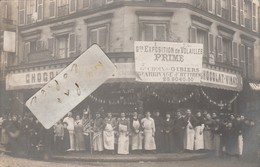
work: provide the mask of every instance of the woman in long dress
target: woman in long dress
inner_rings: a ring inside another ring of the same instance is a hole
[[[133,113],[133,117],[131,121],[131,149],[132,151],[137,153],[141,151],[142,149],[142,138],[143,140],[142,133],[142,129],[140,120],[138,118],[138,114],[139,113],[135,112]]]
[[[194,146],[195,150],[200,150],[204,149],[204,140],[203,136],[204,124],[203,118],[200,111],[199,113],[198,111],[196,118],[198,122],[197,123],[195,127],[195,144]]]
[[[188,109],[186,112],[186,117],[185,117],[187,125],[186,126],[184,137],[184,149],[189,151],[194,150],[194,146],[195,132],[195,128],[194,130],[196,123],[195,119],[191,114],[191,110]]]
[[[129,134],[130,126],[130,122],[129,120],[125,118],[125,113],[121,113],[121,117],[118,121],[118,135],[119,133],[118,140],[118,154],[129,154]]]
[[[205,126],[204,131],[203,135],[204,133],[204,146],[205,150],[212,150],[214,149],[213,136],[213,132],[214,124],[215,124],[213,119],[212,119],[210,114],[207,114],[206,116],[206,120],[204,122]]]
[[[115,139],[114,129],[116,128],[116,122],[115,118],[112,118],[112,114],[110,111],[108,114],[107,112],[107,116],[104,120],[104,128],[105,126],[103,133],[104,146],[105,150],[111,153],[115,152],[114,151],[114,147]]]
[[[76,151],[84,151],[86,148],[85,147],[84,134],[82,120],[78,114],[76,117],[75,126],[74,124],[75,138],[75,147]]]

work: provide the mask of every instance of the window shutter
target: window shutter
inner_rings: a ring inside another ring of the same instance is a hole
[[[76,54],[75,55],[76,51],[76,35],[74,34],[69,34],[69,57],[74,57]]]
[[[233,61],[232,62],[233,66],[237,66],[238,68],[239,64],[239,60],[238,51],[237,43],[236,42],[232,42],[232,55]]]
[[[208,46],[209,48],[208,49],[210,54],[214,54],[214,35],[210,33],[208,35],[208,43],[209,41]]]
[[[245,25],[244,20],[244,0],[239,0],[239,5],[240,3],[239,10],[239,19],[240,17],[239,21],[240,19],[240,25],[243,26]]]
[[[158,41],[166,41],[166,26],[164,25],[157,25],[156,28],[156,32],[155,30],[156,34],[155,40]]]
[[[40,20],[44,19],[43,18],[43,0],[37,0],[37,9],[38,15],[37,19]]]
[[[248,75],[251,79],[254,75],[254,62],[253,49],[249,47],[248,46],[247,53],[248,67],[248,69],[247,73],[248,71]]]
[[[232,0],[231,3],[231,20],[232,22],[236,22],[236,17],[237,17],[236,13],[237,7],[237,0]]]
[[[98,43],[100,46],[104,51],[108,51],[108,47],[107,43],[108,45],[108,41],[107,37],[108,39],[107,33],[108,35],[108,29],[107,27],[103,27],[99,29],[99,31],[98,35],[99,33],[98,38]]]
[[[36,51],[44,50],[44,45],[43,47],[44,44],[42,40],[38,40],[37,42],[36,40]]]
[[[191,26],[190,29],[190,42],[192,43],[196,43],[197,41],[197,31],[196,27]]]
[[[220,16],[222,15],[222,11],[221,0],[216,0],[216,13],[219,17]]]
[[[19,24],[21,25],[25,24],[25,0],[19,0]]]
[[[239,54],[240,66],[243,70],[244,74],[245,72],[245,45],[241,44],[239,46]]]
[[[76,12],[76,6],[77,8],[76,0],[69,0],[70,3],[69,4],[70,13],[72,13]]]
[[[25,56],[29,56],[28,55],[30,52],[30,42],[26,42],[24,46],[24,52]]]
[[[217,36],[216,39],[217,54],[217,61],[219,62],[223,62],[223,50],[222,41],[222,37],[221,36]]]
[[[48,49],[52,56],[55,56],[56,45],[55,38],[49,38],[48,41]]]
[[[213,0],[207,0],[208,8],[208,12],[212,13],[213,11]]]
[[[83,0],[83,8],[89,8],[90,6],[90,0]]]
[[[50,0],[49,7],[49,17],[55,17],[55,7],[56,9],[55,1],[54,0]]]
[[[144,31],[143,36],[143,40],[146,41],[153,41],[154,39],[153,26],[148,24],[144,24],[143,27],[143,33]]]

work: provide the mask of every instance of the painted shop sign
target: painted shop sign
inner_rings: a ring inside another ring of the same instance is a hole
[[[37,71],[32,72],[16,73],[9,73],[6,78],[6,89],[9,90],[25,89],[40,88],[45,84],[47,83],[56,76],[64,69],[60,68],[58,69],[53,69]],[[135,78],[136,76],[134,69],[134,63],[114,63],[114,64],[117,68],[114,75],[108,78],[114,79],[121,78]]]
[[[157,42],[135,41],[135,69],[138,76],[135,80],[142,82],[161,82],[184,83],[200,83],[200,75],[202,71],[203,44],[194,43],[184,43],[162,42]]]
[[[110,60],[100,48],[98,45],[93,45],[70,64],[55,77],[37,92],[30,98],[26,101],[26,105],[47,130],[52,126],[66,114],[71,111],[81,102],[101,85],[110,77],[115,74],[116,68]]]
[[[234,74],[220,71],[204,68],[203,67],[203,71],[201,75],[201,85],[205,86],[231,90],[237,91],[241,91],[242,90],[243,82],[242,76],[238,74]]]

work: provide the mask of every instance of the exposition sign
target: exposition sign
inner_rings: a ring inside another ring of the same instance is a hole
[[[138,76],[136,80],[142,82],[163,82],[186,83],[199,83],[201,79],[202,66],[203,48],[203,44],[193,43],[184,43],[162,42],[156,42],[136,41],[134,46],[135,56],[135,69]]]
[[[100,48],[99,46],[93,45],[79,57],[75,60],[63,70],[54,78],[29,99],[27,100],[26,105],[43,125],[44,127],[48,129],[52,126],[66,114],[70,111],[75,107],[89,95],[103,83],[111,76],[115,73],[116,69],[114,65]]]

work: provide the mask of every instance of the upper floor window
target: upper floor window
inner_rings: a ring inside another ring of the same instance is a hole
[[[255,31],[256,31],[257,27],[257,18],[256,20],[257,16],[256,18],[257,14],[257,10],[256,5],[254,2],[252,5],[252,30]]]
[[[57,7],[57,14],[60,18],[60,16],[64,16],[69,14],[69,5],[68,0],[58,0]]]
[[[143,23],[142,27],[141,28],[141,39],[144,41],[167,41],[167,24],[165,23]]]
[[[19,5],[18,3],[19,7],[19,24],[21,25],[25,24],[25,0],[19,0]]]
[[[63,36],[58,36],[56,40],[57,40],[56,47],[57,45],[56,53],[56,57],[59,58],[67,58],[68,56],[68,35],[61,35]]]
[[[109,40],[108,35],[109,29],[108,25],[104,26],[90,28],[89,33],[90,33],[89,40],[89,45],[91,46],[93,44],[98,44],[104,51],[108,51],[108,38]]]
[[[232,54],[231,50],[232,46],[232,41],[230,39],[222,37],[224,38],[222,38],[223,48],[223,62],[229,64],[231,64],[232,57],[231,53]]]
[[[83,8],[85,9],[86,8],[90,8],[90,0],[83,0]]]

